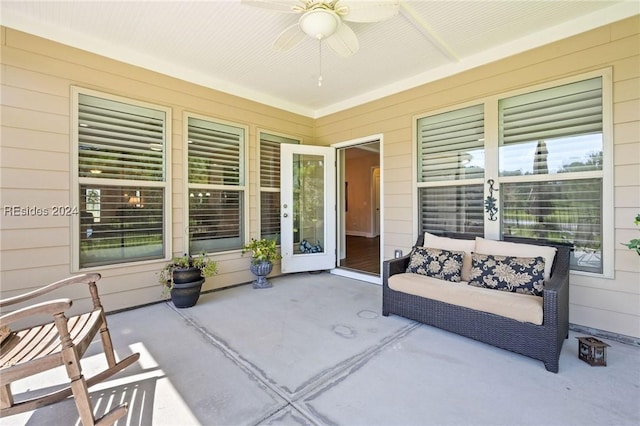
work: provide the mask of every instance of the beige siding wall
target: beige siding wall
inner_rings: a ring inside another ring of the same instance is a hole
[[[304,143],[326,145],[380,133],[384,134],[385,154],[383,165],[385,258],[392,257],[394,248],[409,249],[415,239],[414,218],[416,210],[412,189],[414,181],[411,170],[414,147],[413,116],[513,90],[611,66],[614,80],[615,249],[615,280],[575,275],[571,278],[571,323],[640,338],[640,258],[620,244],[639,235],[632,222],[640,207],[640,17],[632,18],[370,103],[315,120],[219,92],[6,28],[1,28],[2,130],[0,145],[0,207],[16,205],[43,207],[72,204],[70,197],[70,86],[75,85],[166,106],[172,108],[172,250],[177,254],[184,251],[182,119],[184,110],[249,126],[249,237],[258,234],[257,150],[256,128],[303,138]],[[60,217],[9,217],[0,212],[0,287],[3,297],[70,275],[70,221]],[[128,267],[103,268],[102,292],[108,311],[160,300],[156,274],[163,261]],[[233,252],[215,256],[220,264],[220,274],[205,283],[205,290],[251,281],[252,277],[247,270],[248,260]]]
[[[314,123],[312,119],[192,84],[10,29],[2,27],[2,127],[0,151],[0,206],[31,206],[46,208],[55,205],[74,205],[70,190],[71,186],[70,93],[73,85],[169,107],[172,111],[172,250],[176,255],[185,252],[183,201],[183,112],[187,111],[249,126],[249,172],[248,176],[250,237],[259,234],[257,171],[257,129],[291,135],[308,143],[312,141]],[[2,211],[0,217],[0,283],[3,297],[66,277],[70,274],[71,254],[70,219],[63,217],[10,217]],[[99,269],[103,276],[100,284],[107,310],[115,310],[156,301],[161,298],[161,288],[157,283],[157,273],[165,263],[159,261],[128,267],[106,267]],[[253,277],[248,270],[249,259],[237,251],[213,256],[219,263],[219,275],[206,280],[204,290],[252,281]]]
[[[575,275],[571,276],[570,319],[572,323],[640,338],[640,258],[621,244],[639,236],[637,227],[633,226],[633,219],[640,211],[640,17],[636,16],[583,34],[376,101],[318,119],[316,123],[316,143],[326,145],[378,133],[384,133],[384,154],[383,173],[385,206],[384,223],[385,258],[392,257],[394,248],[410,249],[417,233],[413,223],[417,205],[412,192],[414,181],[411,170],[414,146],[412,125],[414,116],[526,87],[608,67],[613,69],[614,172],[615,228],[615,280]]]

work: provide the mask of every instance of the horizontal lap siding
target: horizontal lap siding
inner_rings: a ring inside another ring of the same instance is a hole
[[[385,258],[393,257],[393,248],[402,248],[407,252],[415,240],[414,218],[416,211],[414,195],[410,192],[415,183],[412,174],[413,150],[412,117],[433,111],[482,99],[486,97],[607,67],[613,67],[614,174],[615,230],[615,279],[604,279],[573,274],[571,278],[571,323],[640,338],[640,258],[621,244],[638,236],[638,228],[633,225],[633,219],[640,211],[640,65],[640,16],[628,19],[459,74],[318,119],[316,123],[317,143],[326,145],[378,133],[384,133],[384,247]]]
[[[1,54],[2,78],[2,129],[0,151],[0,204],[44,207],[73,204],[71,198],[70,89],[73,85],[169,107],[172,111],[172,174],[171,178],[172,214],[171,236],[174,255],[185,252],[182,163],[183,112],[187,111],[249,126],[248,139],[251,177],[256,177],[257,128],[298,137],[309,143],[313,142],[313,119],[295,114],[220,92],[7,28],[2,27]],[[0,284],[3,298],[69,276],[71,260],[70,221],[67,217],[2,217],[0,228]],[[100,270],[103,276],[100,284],[107,310],[116,310],[159,300],[161,296],[157,273],[165,263],[160,261],[121,267],[106,267]],[[219,263],[219,274],[206,280],[205,290],[249,282],[254,278],[248,270],[249,259],[238,252],[213,256]],[[249,185],[249,236],[258,236],[257,185]]]
[[[571,279],[571,322],[640,338],[640,259],[621,244],[638,233],[631,221],[640,210],[640,184],[637,171],[640,166],[640,18],[634,17],[401,93],[314,120],[65,46],[2,27],[2,87],[1,204],[24,204],[31,200],[47,204],[69,204],[70,167],[63,157],[69,154],[70,85],[76,85],[171,107],[173,111],[172,182],[173,221],[172,230],[174,252],[179,253],[185,242],[183,238],[182,173],[182,112],[188,111],[249,125],[250,176],[254,177],[257,165],[256,136],[258,128],[302,137],[305,143],[325,145],[379,133],[384,133],[385,258],[392,257],[394,248],[409,249],[415,240],[413,180],[413,116],[493,95],[609,66],[613,68],[614,85],[615,243],[615,280],[573,275]],[[30,218],[2,219],[1,231],[0,283],[4,292],[32,288],[69,275],[69,221],[51,218],[34,223]],[[156,274],[162,262],[127,267],[105,269],[103,283],[111,310],[158,300],[160,295]],[[246,260],[238,254],[220,255],[220,275],[208,280],[205,289],[247,282],[252,278],[246,271]],[[257,186],[249,182],[250,234],[258,235]]]

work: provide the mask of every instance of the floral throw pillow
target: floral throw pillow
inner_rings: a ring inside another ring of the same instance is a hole
[[[463,261],[464,251],[450,251],[446,250],[422,247],[414,247],[410,255],[410,261],[406,272],[420,274],[452,282],[459,282]]]
[[[472,255],[472,267],[469,285],[512,292],[541,296],[543,291],[545,262],[543,257],[520,257],[489,255],[474,253]]]

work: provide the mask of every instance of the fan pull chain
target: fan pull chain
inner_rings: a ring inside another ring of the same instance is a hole
[[[323,78],[322,75],[322,40],[320,39],[318,39],[319,47],[319,72],[318,83],[318,87],[321,87],[322,85]]]

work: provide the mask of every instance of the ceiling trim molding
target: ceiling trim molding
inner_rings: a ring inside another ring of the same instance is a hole
[[[640,6],[636,1],[626,1],[570,21],[509,42],[472,56],[376,89],[315,110],[268,94],[243,87],[232,82],[214,78],[209,75],[172,62],[163,61],[122,46],[100,40],[59,27],[28,19],[6,10],[0,15],[0,23],[4,26],[28,33],[96,54],[206,87],[211,89],[314,119],[319,118],[364,104],[404,91],[483,65],[609,24],[639,14]],[[437,43],[437,34],[434,42],[432,31],[426,28],[426,36],[441,49],[448,48]]]
[[[600,27],[640,14],[640,5],[635,1],[627,1],[602,10],[597,11],[567,22],[521,38],[515,39],[496,47],[479,53],[454,63],[450,63],[433,70],[411,77],[329,106],[316,110],[313,118],[319,118],[361,105],[447,77],[511,56]]]
[[[214,78],[207,74],[199,72],[173,62],[163,61],[135,50],[98,39],[68,29],[29,19],[11,12],[3,11],[0,15],[0,22],[3,26],[44,38],[72,47],[172,77],[245,99],[308,117],[313,118],[315,114],[314,110],[285,100],[240,86],[232,82]]]

